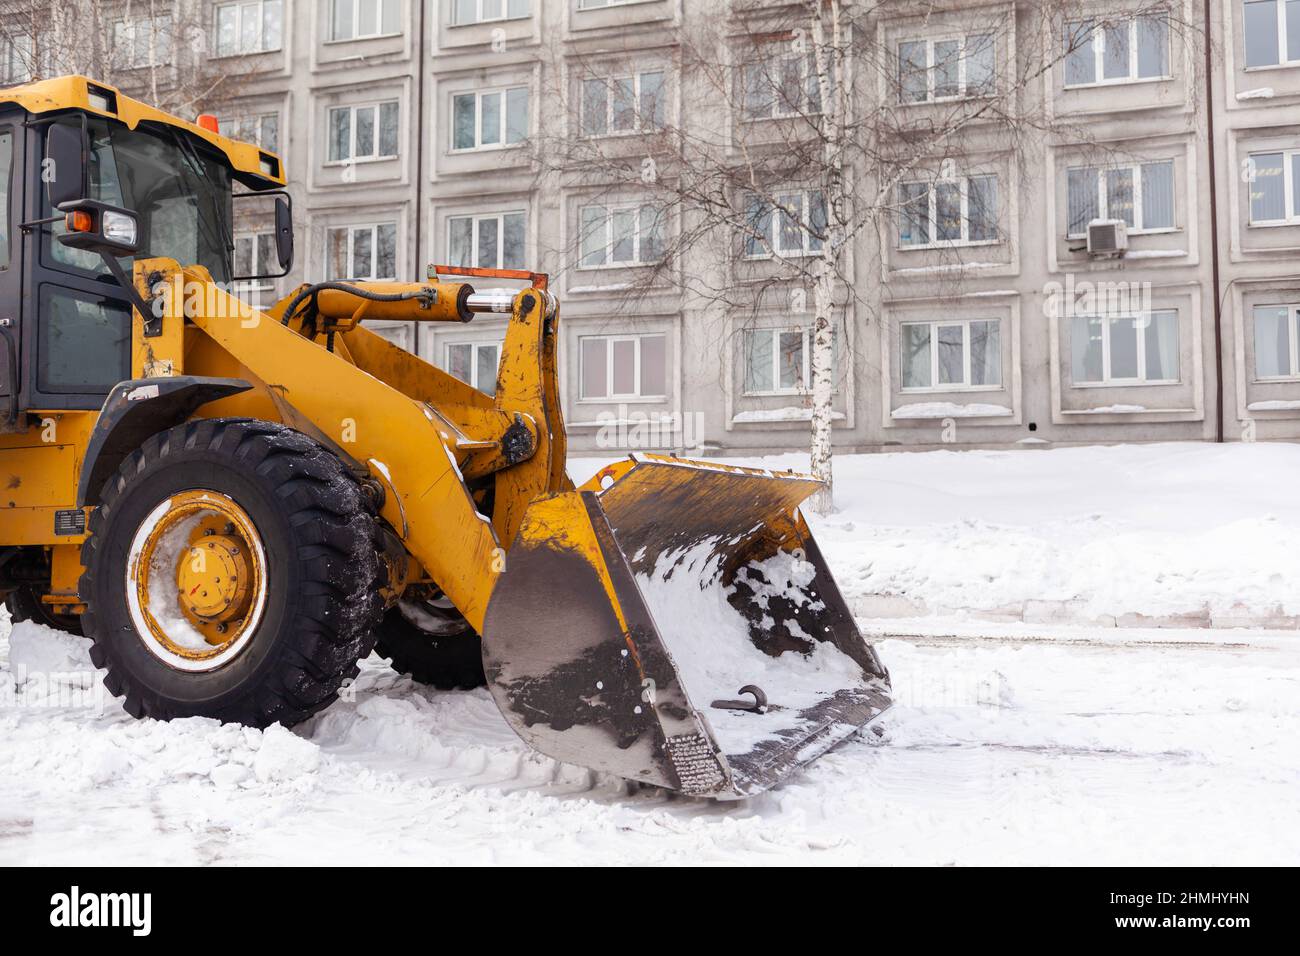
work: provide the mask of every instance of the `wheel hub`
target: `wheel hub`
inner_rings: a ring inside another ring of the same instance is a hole
[[[266,561],[261,539],[249,515],[234,500],[218,492],[200,489],[180,492],[160,503],[141,524],[133,540],[127,572],[127,592],[133,621],[148,650],[169,665],[187,671],[207,671],[223,665],[245,648],[261,619],[266,597]]]

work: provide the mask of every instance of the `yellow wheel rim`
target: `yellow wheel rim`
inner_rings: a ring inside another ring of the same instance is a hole
[[[135,628],[149,651],[173,668],[189,671],[208,671],[226,664],[247,646],[265,611],[267,573],[265,551],[255,525],[242,507],[223,493],[198,489],[178,493],[161,502],[141,523],[132,540],[127,569],[126,591]]]

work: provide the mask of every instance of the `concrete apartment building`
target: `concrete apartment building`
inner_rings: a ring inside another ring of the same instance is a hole
[[[978,94],[978,76],[1011,75],[1029,59],[1052,65],[1022,92],[1052,122],[1010,152],[975,129],[908,201],[928,204],[924,225],[902,214],[857,238],[850,252],[854,292],[843,296],[833,436],[838,450],[1175,440],[1300,438],[1300,2],[1296,0],[1132,0],[1133,19],[1115,18],[1116,3],[1078,3],[1049,31],[1031,25],[1030,4],[952,1],[885,5],[870,23],[877,49],[920,69],[921,80],[901,84],[883,68],[856,78],[855,97],[882,97],[922,119],[948,101]],[[542,176],[528,145],[546,137],[614,134],[630,114],[576,117],[583,93],[573,64],[601,68],[668,124],[707,124],[742,139],[768,120],[700,99],[678,68],[681,38],[732,15],[729,0],[204,0],[210,58],[239,78],[239,103],[222,109],[223,130],[282,152],[295,201],[300,256],[293,275],[263,289],[282,293],[298,281],[340,277],[421,279],[429,262],[528,268],[552,273],[562,305],[561,384],[572,446],[701,447],[723,455],[807,448],[807,315],[767,299],[740,319],[667,281],[632,299],[620,292],[655,253],[633,188],[621,202],[580,176]],[[503,323],[480,318],[465,327],[390,327],[383,334],[480,387],[491,388]],[[1128,250],[1119,257],[1088,252],[1089,223],[1124,221]],[[256,225],[237,241],[242,261],[257,263]],[[1117,290],[1137,304],[1104,310],[1093,293]],[[960,221],[940,236],[944,203],[961,204]],[[1073,52],[1054,58],[1055,44],[1083,35]],[[627,427],[647,417],[676,427]],[[1093,8],[1109,25],[1088,33]],[[606,243],[584,240],[593,227],[605,230]],[[717,268],[689,260],[672,269]]]

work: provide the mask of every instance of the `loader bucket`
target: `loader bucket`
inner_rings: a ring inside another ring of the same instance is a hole
[[[859,632],[797,507],[820,485],[809,477],[638,455],[609,467],[582,488],[536,499],[529,507],[487,610],[484,627],[484,662],[490,688],[506,720],[531,747],[556,759],[694,795],[733,799],[761,792],[854,733],[890,705],[888,674]]]

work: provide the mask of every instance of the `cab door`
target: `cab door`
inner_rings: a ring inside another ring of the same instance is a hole
[[[25,115],[15,110],[0,112],[0,433],[16,428],[20,368],[23,250],[21,224],[24,205],[23,174],[23,141],[26,131],[22,121]]]

